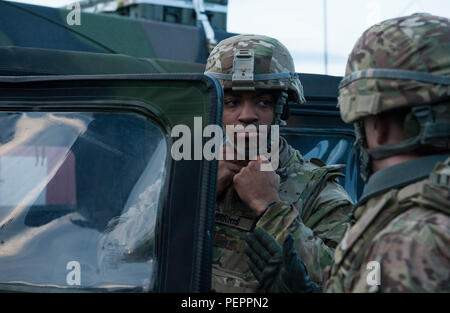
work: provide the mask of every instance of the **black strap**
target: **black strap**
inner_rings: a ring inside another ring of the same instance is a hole
[[[374,196],[382,193],[388,190],[402,187],[406,185],[428,177],[430,173],[433,169],[437,162],[444,162],[450,155],[450,154],[440,154],[438,155],[432,155],[416,159],[383,169],[373,174],[370,178],[365,188],[361,197],[358,202],[358,206],[361,205]]]
[[[385,145],[366,150],[374,160],[383,159],[398,154],[413,151],[419,147],[428,144],[438,148],[447,148],[448,137],[450,137],[450,124],[448,121],[437,123],[433,117],[431,105],[426,105],[416,106],[411,109],[411,113],[420,124],[420,133],[416,136],[398,143]],[[435,140],[439,138],[442,142],[444,138],[443,143],[439,143]]]

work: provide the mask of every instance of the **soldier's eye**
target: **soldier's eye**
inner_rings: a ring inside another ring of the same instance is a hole
[[[224,100],[224,105],[228,107],[233,107],[237,105],[238,103],[237,99],[231,98],[227,99]]]
[[[271,99],[265,98],[263,98],[258,100],[258,105],[263,107],[272,106],[273,104],[273,100]]]

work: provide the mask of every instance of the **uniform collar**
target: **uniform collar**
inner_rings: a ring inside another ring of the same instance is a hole
[[[430,173],[438,162],[444,162],[450,155],[450,154],[440,154],[438,155],[432,155],[415,159],[383,169],[371,175],[362,195],[358,202],[358,206],[362,205],[369,199],[375,196],[391,189],[399,188],[428,177]]]

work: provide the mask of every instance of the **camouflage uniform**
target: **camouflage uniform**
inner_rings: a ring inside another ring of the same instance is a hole
[[[281,201],[271,206],[259,217],[246,205],[241,201],[232,185],[226,189],[216,203],[216,216],[213,259],[212,289],[218,292],[254,292],[261,291],[258,282],[248,267],[247,256],[244,252],[245,234],[260,225],[282,243],[288,232],[294,235],[296,250],[305,262],[313,280],[321,283],[324,268],[333,263],[333,251],[345,231],[343,225],[353,205],[350,198],[345,191],[337,182],[342,166],[338,165],[327,166],[318,159],[306,160],[280,136],[280,164],[276,172],[280,175],[279,197]],[[239,35],[222,41],[211,53],[206,68],[206,72],[217,77],[225,89],[249,90],[260,89],[285,91],[288,98],[300,103],[304,102],[303,91],[300,81],[295,73],[292,59],[287,49],[276,40],[265,36]],[[233,59],[236,49],[254,49],[254,71],[244,68],[245,75],[251,74],[254,79],[242,82],[232,79],[234,64]],[[285,115],[286,104],[278,104],[275,113],[274,124],[279,123]],[[270,73],[278,76],[259,76]]]
[[[392,19],[372,27],[363,34],[350,55],[347,66],[346,76],[340,86],[339,104],[343,121],[360,123],[360,118],[398,108],[413,107],[405,120],[403,131],[408,138],[403,142],[370,149],[365,146],[365,139],[361,137],[359,143],[362,149],[362,165],[367,166],[370,158],[379,159],[408,152],[417,152],[430,155],[418,158],[383,169],[370,176],[363,194],[353,213],[352,223],[335,252],[335,263],[326,277],[325,292],[450,292],[450,154],[450,90],[448,78],[450,71],[450,24],[448,19],[424,14],[416,14],[411,16]],[[370,286],[366,280],[373,268],[366,269],[370,261],[377,261],[380,265],[380,285]],[[359,123],[354,126],[360,136],[364,136]]]
[[[353,226],[348,230],[335,252],[335,264],[325,288],[327,292],[371,292],[375,291],[392,292],[450,292],[450,159],[450,155],[440,155],[421,158],[382,170],[373,175],[369,181],[365,191],[375,189],[365,195],[354,214]],[[380,287],[368,285],[367,280],[370,270],[366,267],[372,260],[380,263]],[[418,168],[425,167],[420,174],[426,178],[414,183],[408,173],[416,173]],[[377,194],[376,184],[384,187],[381,194]]]

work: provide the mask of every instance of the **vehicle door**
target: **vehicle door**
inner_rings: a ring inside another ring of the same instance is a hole
[[[177,125],[185,125],[194,133],[194,117],[200,117],[204,127],[209,124],[219,124],[222,112],[222,91],[216,80],[200,74],[141,74],[135,75],[22,76],[0,77],[0,290],[26,292],[101,292],[105,291],[136,292],[204,292],[210,290],[212,238],[217,170],[217,161],[197,160],[174,160],[170,149],[177,138],[171,136],[171,130]]]

